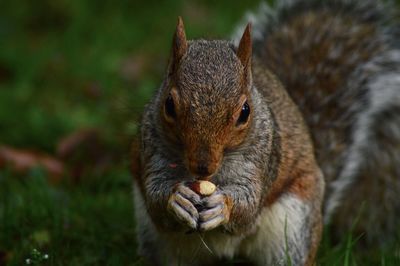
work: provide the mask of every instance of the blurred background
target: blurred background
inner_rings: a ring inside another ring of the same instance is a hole
[[[172,38],[178,15],[183,17],[188,38],[228,38],[246,11],[258,8],[259,0],[234,1],[224,0],[167,1],[145,0],[124,1],[66,0],[1,0],[0,5],[0,265],[143,265],[137,256],[131,195],[132,178],[129,172],[130,145],[138,130],[138,123],[143,107],[161,82],[169,55]],[[372,253],[360,257],[350,250],[356,240],[350,234],[345,243],[332,246],[329,235],[324,237],[318,260],[321,265],[363,265],[371,259]],[[400,250],[378,251],[371,265],[394,265],[399,262]]]
[[[185,22],[188,38],[227,38],[243,16],[245,10],[256,9],[259,0],[245,1],[160,1],[152,0],[142,1],[44,0],[36,1],[0,1],[0,265],[21,265],[25,264],[56,265],[141,265],[135,254],[135,238],[129,167],[130,145],[138,129],[138,122],[143,107],[160,83],[169,57],[170,46],[178,15],[182,16]]]

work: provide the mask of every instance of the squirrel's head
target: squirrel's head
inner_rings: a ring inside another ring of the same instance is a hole
[[[201,40],[187,42],[182,21],[179,17],[177,28],[173,40],[172,53],[168,70],[168,74],[163,86],[160,112],[162,123],[169,140],[174,142],[182,148],[184,156],[184,162],[189,172],[198,178],[206,178],[212,176],[218,169],[222,161],[225,152],[238,146],[244,141],[252,121],[253,111],[250,93],[252,84],[251,67],[252,46],[250,32],[250,23],[246,28],[237,50],[231,43],[223,41],[209,41]]]

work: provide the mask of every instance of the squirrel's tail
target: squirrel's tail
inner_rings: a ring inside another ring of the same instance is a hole
[[[272,8],[265,4],[261,5],[257,13],[247,15],[246,20],[253,23],[254,53],[271,71],[277,75],[302,112],[309,127],[314,144],[317,159],[324,173],[327,185],[325,203],[325,220],[332,223],[338,231],[348,231],[358,216],[355,227],[357,231],[364,233],[367,243],[383,243],[400,236],[400,40],[399,27],[395,25],[391,11],[396,9],[374,0],[334,0],[330,1],[308,0],[277,1],[277,6]]]

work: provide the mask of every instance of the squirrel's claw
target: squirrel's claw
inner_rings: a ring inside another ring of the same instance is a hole
[[[228,222],[229,220],[230,212],[226,196],[219,191],[212,195],[203,199],[202,205],[206,208],[199,213],[199,220],[198,229],[201,231],[206,231],[211,230],[219,226]]]
[[[201,231],[208,231],[213,229],[219,226],[225,222],[225,218],[223,214],[221,213],[220,215],[214,216],[210,219],[205,221],[201,221],[198,226],[198,229]]]
[[[170,196],[168,203],[168,209],[176,218],[178,220],[192,229],[196,229],[198,224],[199,214],[197,210],[193,204],[200,202],[200,198],[196,193],[192,191],[188,188],[183,185],[178,185],[175,192]]]
[[[200,212],[199,216],[200,220],[200,222],[203,221],[207,221],[214,218],[222,213],[223,207],[225,207],[221,204],[220,204],[215,207],[211,209],[203,210],[205,211]]]

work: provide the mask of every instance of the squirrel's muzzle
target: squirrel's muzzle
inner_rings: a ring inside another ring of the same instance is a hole
[[[213,163],[202,161],[193,161],[189,162],[189,170],[191,173],[193,175],[199,178],[200,179],[206,180],[210,178],[216,171],[218,167],[215,163]]]
[[[210,178],[218,170],[219,166],[221,160],[217,154],[191,153],[193,154],[188,155],[187,160],[187,164],[189,172],[194,176],[200,179],[206,180]]]

